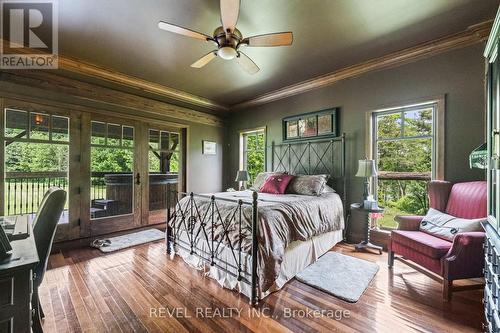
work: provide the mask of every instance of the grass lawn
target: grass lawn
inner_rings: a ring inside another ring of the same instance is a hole
[[[402,211],[396,208],[390,207],[386,207],[384,211],[384,214],[382,218],[378,219],[378,224],[379,228],[393,228],[391,229],[397,228],[398,225],[396,221],[394,221],[394,217],[397,215],[414,215]]]

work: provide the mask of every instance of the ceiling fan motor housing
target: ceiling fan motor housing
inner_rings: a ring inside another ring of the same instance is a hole
[[[241,33],[236,27],[233,31],[226,34],[222,26],[221,26],[216,29],[215,30],[213,36],[219,47],[219,48],[226,47],[231,47],[235,49],[236,49],[243,38]]]

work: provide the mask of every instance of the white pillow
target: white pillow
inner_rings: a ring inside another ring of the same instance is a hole
[[[420,224],[419,230],[446,240],[453,241],[456,234],[466,232],[483,231],[481,224],[481,222],[486,221],[486,218],[474,219],[468,219],[458,218],[441,212],[435,209],[430,208],[426,216],[425,216]]]
[[[336,193],[336,192],[333,188],[326,184],[325,184],[323,188],[322,193]]]

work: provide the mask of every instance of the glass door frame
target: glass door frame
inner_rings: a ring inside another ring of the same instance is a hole
[[[0,139],[3,147],[0,150],[0,180],[0,216],[5,214],[4,200],[5,192],[5,116],[5,109],[12,109],[31,112],[61,116],[69,118],[69,137],[68,176],[68,194],[67,198],[68,212],[68,223],[62,223],[58,225],[54,241],[61,241],[75,238],[79,236],[80,232],[80,192],[79,194],[80,180],[78,176],[80,172],[80,154],[79,150],[81,137],[80,134],[81,114],[80,112],[61,107],[39,103],[35,103],[11,98],[0,98],[0,104],[1,110],[0,119]]]
[[[145,143],[143,147],[145,154],[145,175],[143,184],[144,186],[143,198],[142,204],[144,208],[143,217],[144,224],[154,225],[155,224],[162,224],[163,222],[158,223],[154,221],[150,221],[149,200],[150,188],[149,179],[149,140],[150,130],[162,131],[179,134],[179,157],[178,180],[177,190],[183,193],[186,189],[186,153],[187,131],[187,127],[183,126],[179,126],[179,127],[171,125],[146,122],[144,125]]]
[[[81,233],[80,237],[93,237],[101,235],[140,227],[142,224],[142,203],[143,173],[142,158],[143,150],[141,146],[143,140],[142,130],[143,124],[139,121],[129,119],[124,117],[116,116],[106,116],[94,113],[84,113],[82,116],[82,129],[81,133],[82,141],[82,177],[85,182],[81,188]],[[91,203],[91,141],[92,131],[91,127],[92,121],[116,124],[124,126],[129,126],[134,128],[134,143],[133,152],[134,158],[132,176],[133,191],[132,198],[132,213],[126,214],[92,219],[90,211]]]

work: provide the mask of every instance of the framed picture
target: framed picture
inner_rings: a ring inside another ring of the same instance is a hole
[[[311,117],[307,117],[305,120],[305,127],[304,132],[302,136],[305,137],[310,137],[317,136],[318,132],[317,123],[317,117],[315,116]]]
[[[287,137],[290,138],[297,138],[299,135],[299,125],[297,120],[293,120],[286,123]]]
[[[335,137],[339,135],[337,125],[339,107],[325,110],[289,117],[283,119],[283,141],[292,140],[308,139],[318,137]]]
[[[207,155],[216,155],[217,151],[217,143],[213,141],[202,140],[202,154]]]
[[[328,134],[332,133],[332,123],[333,123],[332,119],[332,115],[328,114],[323,114],[325,115],[318,115],[318,135],[321,135]]]

